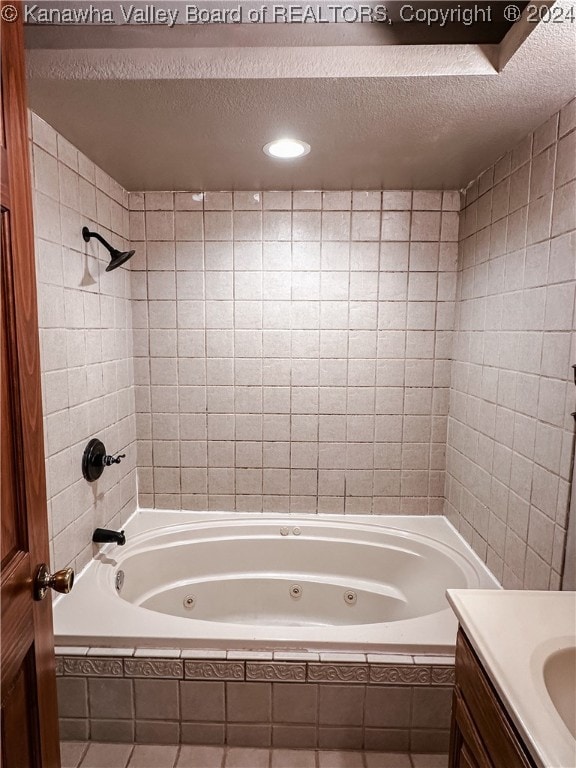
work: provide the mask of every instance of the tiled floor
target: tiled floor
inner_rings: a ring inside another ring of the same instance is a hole
[[[62,768],[448,768],[447,755],[398,754],[371,752],[273,749],[258,749],[233,747],[169,746],[66,742],[62,744]]]

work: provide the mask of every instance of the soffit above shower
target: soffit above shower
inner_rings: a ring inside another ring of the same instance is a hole
[[[298,0],[259,3],[252,0],[211,0],[192,4],[181,0],[159,0],[155,3],[110,3],[104,0],[43,0],[26,6],[26,43],[34,68],[40,72],[48,70],[51,77],[109,79],[267,78],[396,77],[497,74],[538,24],[538,14],[529,11],[527,0],[517,0],[511,5],[495,0],[444,2],[389,0],[386,4],[371,0],[350,0],[345,3],[303,3]],[[242,23],[198,23],[202,18],[235,19]],[[555,0],[538,0],[532,7],[549,8]],[[518,16],[514,21],[507,10],[511,7]],[[249,24],[249,18],[263,20]]]
[[[165,0],[154,3],[110,3],[103,0],[41,0],[30,5],[26,21],[28,27],[27,42],[29,47],[80,48],[147,47],[153,35],[156,44],[165,47],[295,46],[364,45],[439,45],[456,44],[495,45],[501,43],[516,24],[503,3],[486,0],[454,2],[405,2],[401,0],[389,0],[385,3],[368,0],[350,0],[344,3],[330,2],[266,2],[215,0],[193,3]],[[528,0],[516,0],[514,6],[518,15],[529,5]],[[108,24],[101,23],[108,19],[114,19]]]
[[[498,23],[438,26],[358,23],[256,24],[165,25],[29,24],[27,34],[30,107],[128,189],[425,188],[460,188],[574,95],[576,76],[576,24],[528,23],[526,2],[517,4],[524,17],[513,26],[500,16]],[[311,155],[293,164],[273,162],[261,152],[263,145],[282,135],[293,135],[313,145]],[[470,10],[473,3],[414,3],[414,7],[457,6]],[[572,2],[561,0],[553,5],[568,15]],[[239,3],[211,2],[203,6],[235,6]],[[263,4],[247,2],[243,11]],[[120,4],[92,2],[102,8]],[[62,9],[79,3],[61,2]]]

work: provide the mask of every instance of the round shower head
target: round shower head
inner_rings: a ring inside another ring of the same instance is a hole
[[[92,237],[96,238],[109,252],[111,256],[110,262],[106,268],[107,272],[114,270],[126,262],[134,255],[135,251],[121,252],[114,248],[99,234],[95,232],[91,232],[85,225],[82,229],[82,236],[85,242],[89,242]]]
[[[122,252],[115,250],[112,253],[112,258],[105,271],[109,272],[117,268],[123,264],[127,261],[134,255],[135,251],[133,250],[126,252]]]

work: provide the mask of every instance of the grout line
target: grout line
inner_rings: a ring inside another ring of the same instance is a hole
[[[268,752],[269,764],[268,768],[272,768],[274,753],[281,751],[314,752],[316,768],[320,768],[320,753],[325,751],[337,754],[360,755],[364,768],[367,768],[367,755],[372,754],[372,750],[316,748],[274,747],[232,747],[228,745],[213,745],[155,744],[144,744],[133,743],[126,745],[120,742],[95,742],[87,741],[85,745],[85,750],[77,764],[77,768],[81,768],[91,745],[106,746],[110,745],[121,746],[130,746],[130,751],[125,762],[125,768],[130,768],[132,758],[136,747],[165,747],[169,749],[177,747],[171,768],[175,768],[181,756],[184,747],[201,748],[214,746],[222,749],[222,758],[220,768],[225,768],[229,754],[231,749],[255,750]],[[415,768],[414,753],[410,752],[395,753],[408,758],[411,766]],[[448,755],[443,755],[447,759]]]
[[[78,768],[79,768],[87,753],[90,745],[90,741],[85,744],[85,748],[83,754],[81,755],[77,765],[78,765]]]

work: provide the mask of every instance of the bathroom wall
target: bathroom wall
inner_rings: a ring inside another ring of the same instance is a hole
[[[459,193],[430,191],[340,192],[299,191],[291,192],[130,193],[130,240],[138,255],[131,261],[138,444],[138,484],[140,505],[167,508],[348,513],[442,513],[443,505],[446,431],[457,255]]]
[[[91,533],[96,526],[120,526],[136,506],[136,456],[129,270],[124,268],[105,274],[107,252],[95,243],[85,244],[80,233],[83,225],[89,225],[122,249],[128,238],[127,192],[36,115],[30,114],[30,126],[34,197],[34,205],[47,486],[52,568],[73,565],[78,573],[92,555]],[[90,484],[82,478],[81,459],[86,442],[92,437],[100,437],[109,453],[127,453],[121,464],[107,469],[97,482]]]
[[[446,513],[502,582],[508,588],[559,589],[568,510],[570,469],[574,435],[575,386],[571,364],[576,363],[575,322],[576,238],[576,100],[529,135],[468,187],[461,222],[457,310],[447,451]]]

